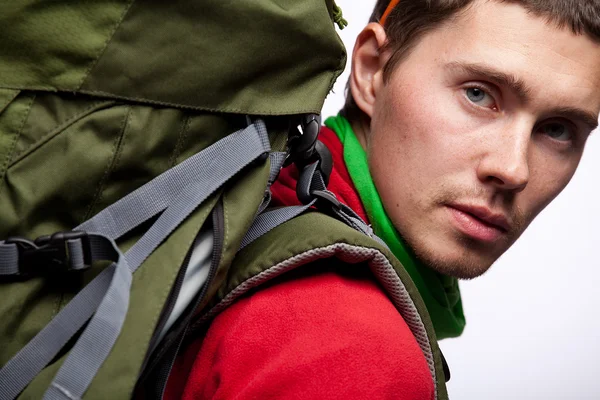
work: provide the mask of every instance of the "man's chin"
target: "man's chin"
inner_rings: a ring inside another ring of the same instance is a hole
[[[420,262],[431,269],[439,273],[461,279],[469,280],[480,276],[486,273],[499,256],[492,256],[490,250],[486,251],[476,246],[472,247],[462,243],[458,248],[442,249],[438,246],[437,250],[424,250],[418,246],[413,247],[409,245],[413,253]]]
[[[441,274],[454,277],[458,279],[469,280],[479,277],[489,270],[492,264],[490,263],[485,264],[473,262],[472,264],[466,263],[462,260],[459,262],[449,262],[445,260],[440,261],[436,260],[427,261],[423,260],[421,261],[428,267]]]

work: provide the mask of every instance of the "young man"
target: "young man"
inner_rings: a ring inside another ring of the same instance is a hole
[[[359,34],[353,53],[348,99],[342,115],[328,120],[321,136],[334,156],[334,170],[329,187],[340,199],[369,222],[408,271],[425,302],[439,339],[461,334],[464,322],[456,279],[480,276],[511,246],[538,213],[556,197],[574,175],[589,134],[596,127],[600,103],[600,0],[405,0],[388,2],[378,0],[371,23]],[[410,330],[378,285],[366,274],[346,273],[317,264],[286,275],[234,303],[214,320],[205,337],[182,354],[171,377],[168,396],[190,398],[315,398],[375,398],[432,399],[434,388],[425,360]],[[284,170],[272,190],[277,205],[295,204],[295,170]]]

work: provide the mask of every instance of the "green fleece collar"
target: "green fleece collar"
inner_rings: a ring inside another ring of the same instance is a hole
[[[411,277],[419,291],[426,305],[432,320],[438,339],[457,337],[463,332],[465,325],[465,318],[463,312],[461,298],[457,279],[438,273],[423,265],[409,252],[385,211],[383,205],[369,171],[367,155],[357,138],[349,122],[343,116],[339,115],[327,119],[324,124],[335,132],[343,145],[343,156],[350,176],[356,188],[375,232],[389,247],[392,252],[402,264]]]

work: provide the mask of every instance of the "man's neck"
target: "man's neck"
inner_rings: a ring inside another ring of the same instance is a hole
[[[350,120],[349,121],[356,137],[364,150],[367,151],[368,145],[367,137],[370,131],[370,118],[363,114],[361,116]]]

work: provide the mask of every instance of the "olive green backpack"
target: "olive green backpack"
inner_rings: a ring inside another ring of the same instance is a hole
[[[344,22],[334,0],[172,1],[109,0],[71,1],[16,0],[0,4],[0,241],[0,399],[161,398],[176,354],[187,338],[200,332],[216,313],[251,286],[275,276],[270,268],[292,259],[293,268],[315,260],[313,249],[351,240],[393,258],[360,219],[325,189],[332,159],[317,138],[323,101],[346,63],[346,53],[333,24]],[[396,259],[392,263],[412,319],[411,326],[429,362],[438,398],[446,397],[439,352],[425,307]],[[303,170],[297,193],[305,206],[269,210],[270,186],[283,164],[294,162]],[[330,214],[323,228],[338,227],[315,242],[308,236],[292,235],[311,213],[294,218],[315,206]],[[343,250],[317,253],[352,262]],[[287,237],[286,245],[270,246]],[[310,258],[293,258],[308,251]]]

